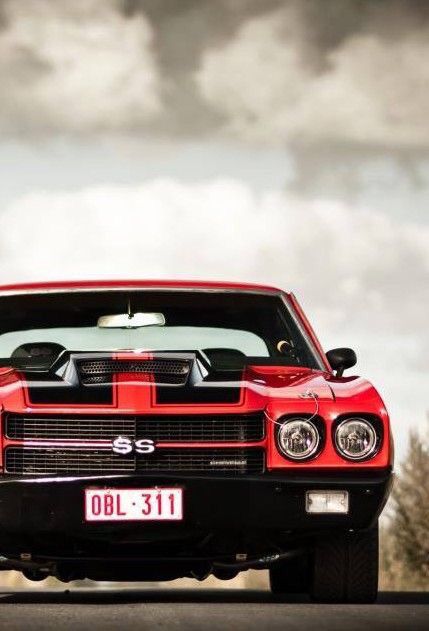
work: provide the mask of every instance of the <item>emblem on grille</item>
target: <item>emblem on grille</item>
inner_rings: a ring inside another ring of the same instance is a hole
[[[142,439],[134,440],[127,437],[119,436],[112,441],[112,449],[114,453],[125,455],[130,453],[135,452],[139,454],[147,454],[155,452],[155,444],[153,440],[149,439]]]
[[[211,460],[209,464],[214,467],[218,466],[222,467],[245,466],[247,465],[247,460],[245,459],[240,460],[232,459],[225,459],[221,460]]]

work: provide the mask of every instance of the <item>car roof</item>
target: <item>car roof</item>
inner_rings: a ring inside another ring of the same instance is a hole
[[[154,289],[172,290],[177,289],[184,290],[235,291],[265,293],[287,293],[273,286],[258,284],[235,282],[207,281],[199,280],[168,280],[164,279],[152,280],[130,279],[126,280],[83,280],[61,281],[51,281],[11,284],[0,285],[0,294],[38,293],[87,290]]]

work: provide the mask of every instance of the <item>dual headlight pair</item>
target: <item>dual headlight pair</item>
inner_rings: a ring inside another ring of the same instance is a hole
[[[336,449],[341,456],[349,460],[356,461],[369,459],[378,451],[381,435],[375,424],[363,418],[356,417],[343,420],[334,427],[333,438]],[[280,426],[277,433],[277,440],[280,451],[288,458],[299,461],[310,459],[318,454],[323,445],[323,429],[320,422],[315,423],[304,418],[288,418]]]

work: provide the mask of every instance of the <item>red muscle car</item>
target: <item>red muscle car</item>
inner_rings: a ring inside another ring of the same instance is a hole
[[[274,594],[309,593],[314,600],[328,602],[371,602],[376,598],[378,571],[378,519],[391,487],[393,449],[388,414],[377,390],[363,378],[342,374],[357,361],[352,349],[340,348],[325,353],[293,294],[272,287],[226,283],[147,281],[95,281],[4,286],[0,288],[0,570],[16,569],[35,581],[53,575],[63,581],[83,578],[120,581],[159,581],[191,576],[201,580],[210,575],[229,580],[245,569],[268,569]]]

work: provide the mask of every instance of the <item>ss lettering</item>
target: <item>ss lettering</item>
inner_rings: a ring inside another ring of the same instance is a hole
[[[140,439],[134,442],[135,451],[140,454],[145,454],[152,453],[156,450],[155,449],[154,441],[150,439]]]
[[[155,452],[155,445],[153,440],[149,439],[143,439],[133,440],[127,437],[119,436],[112,441],[112,448],[113,452],[124,455],[132,453],[134,451],[140,454],[147,454]]]

